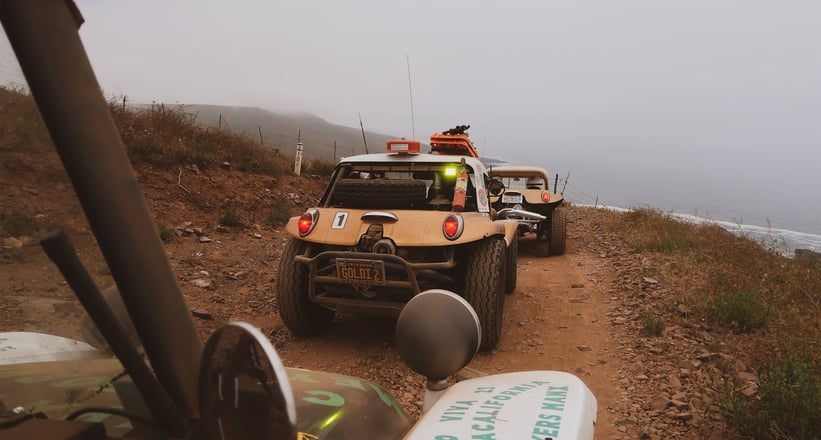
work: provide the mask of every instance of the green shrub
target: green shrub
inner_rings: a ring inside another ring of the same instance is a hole
[[[290,201],[286,198],[281,196],[275,198],[273,201],[271,210],[267,213],[266,219],[269,226],[274,227],[279,227],[286,223],[290,217],[292,217]]]
[[[230,206],[226,206],[222,211],[218,221],[220,225],[231,227],[242,227],[246,224],[242,220],[241,216],[234,207]]]
[[[661,336],[665,328],[665,321],[663,318],[654,316],[651,312],[647,312],[642,315],[642,334],[649,337],[653,336],[654,337]]]
[[[23,212],[16,210],[12,210],[4,213],[0,214],[0,224],[2,231],[11,236],[33,235],[37,228],[37,222],[33,217]]]
[[[176,236],[176,232],[174,228],[170,227],[162,227],[164,228],[159,228],[158,233],[160,238],[163,242],[167,243],[173,240]]]
[[[729,381],[725,382],[725,390],[719,401],[722,409],[739,434],[757,439],[814,439],[821,438],[821,381],[818,376],[818,372],[813,370],[809,355],[787,355],[777,361],[769,363],[762,370],[757,396],[754,400],[749,400],[735,390],[735,384]]]
[[[714,318],[718,321],[733,328],[737,331],[743,333],[747,333],[762,327],[765,325],[769,314],[769,307],[761,302],[763,301],[747,291],[727,294],[716,297],[711,305]]]

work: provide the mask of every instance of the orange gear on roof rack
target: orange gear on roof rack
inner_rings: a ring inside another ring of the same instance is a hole
[[[453,155],[464,155],[476,158],[479,157],[478,153],[471,141],[466,131],[471,126],[467,125],[462,125],[446,131],[443,133],[435,133],[431,135],[430,142],[432,152],[436,152],[440,154]]]

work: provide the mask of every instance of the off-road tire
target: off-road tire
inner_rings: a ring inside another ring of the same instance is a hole
[[[501,336],[504,301],[505,254],[506,248],[503,240],[495,238],[488,238],[478,243],[468,252],[464,276],[462,295],[474,309],[479,319],[481,327],[481,341],[480,350],[490,350],[496,347]]]
[[[506,259],[505,282],[505,293],[512,294],[516,288],[517,282],[517,270],[518,248],[518,231],[514,236],[511,244],[507,248],[506,252],[507,254]]]
[[[307,247],[307,243],[292,237],[286,245],[281,256],[277,280],[277,297],[280,317],[284,323],[295,336],[313,336],[328,328],[335,312],[311,301],[308,296],[308,269],[305,265],[294,263],[294,256],[303,255]]]
[[[550,222],[550,229],[548,239],[548,255],[561,255],[565,253],[566,249],[566,238],[567,234],[566,221],[566,209],[558,207],[552,210]]]
[[[338,181],[334,190],[334,202],[350,208],[405,208],[421,206],[426,203],[426,185],[420,181],[399,179],[395,180],[373,180],[343,179]]]

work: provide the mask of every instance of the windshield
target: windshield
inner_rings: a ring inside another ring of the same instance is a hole
[[[463,171],[467,182],[464,211],[473,211],[482,210],[483,206],[476,201],[480,199],[484,186],[483,180],[478,178],[473,169],[466,164],[463,168],[457,163],[364,163],[342,164],[338,168],[328,194],[324,200],[322,206],[340,208],[367,209],[451,210],[457,183]]]
[[[495,176],[496,179],[501,179],[507,189],[528,189],[527,180],[529,179],[522,177],[511,177]]]

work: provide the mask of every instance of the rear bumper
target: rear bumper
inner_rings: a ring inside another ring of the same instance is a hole
[[[329,295],[321,286],[352,286],[354,291],[360,288],[374,289],[366,284],[358,284],[342,280],[336,273],[336,260],[345,258],[350,259],[379,260],[385,263],[385,283],[374,288],[378,290],[392,289],[408,291],[410,298],[421,292],[420,285],[420,278],[431,277],[442,271],[450,270],[457,266],[454,256],[454,247],[445,249],[445,261],[429,262],[410,262],[397,255],[343,251],[324,251],[312,257],[296,256],[293,263],[306,265],[308,269],[308,292],[309,300],[343,312],[396,316],[403,308],[406,301],[387,300],[381,297],[365,298]]]

